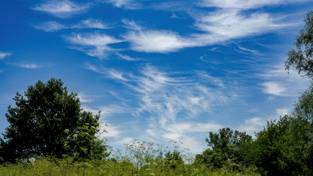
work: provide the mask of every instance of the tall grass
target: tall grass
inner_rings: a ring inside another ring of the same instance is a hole
[[[4,165],[0,166],[0,175],[3,176],[257,176],[259,175],[252,170],[247,170],[240,172],[232,172],[225,170],[216,170],[214,171],[199,167],[187,164],[180,165],[175,168],[171,168],[165,165],[161,162],[152,162],[140,168],[136,168],[131,162],[127,161],[96,161],[74,162],[70,159],[57,160],[52,158],[43,158],[37,160],[32,163],[26,163],[21,162],[16,164],[12,164]]]

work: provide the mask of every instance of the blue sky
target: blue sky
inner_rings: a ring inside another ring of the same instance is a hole
[[[0,8],[0,131],[4,130],[7,125],[4,115],[8,105],[13,104],[12,99],[17,91],[21,92],[38,80],[47,80],[53,77],[62,79],[70,90],[78,93],[84,109],[94,112],[102,110],[101,129],[105,129],[108,133],[102,133],[98,136],[106,139],[109,145],[119,147],[135,139],[149,141],[163,145],[176,146],[194,153],[200,152],[206,147],[205,140],[209,131],[215,131],[223,127],[229,127],[253,134],[263,128],[267,120],[277,119],[281,115],[291,112],[298,96],[309,86],[309,82],[295,72],[286,73],[283,65],[297,35],[304,24],[303,20],[307,12],[312,9],[313,3],[308,0],[267,0],[261,1],[239,0],[187,0],[183,1],[121,0],[96,0],[90,1],[68,0],[2,0]]]

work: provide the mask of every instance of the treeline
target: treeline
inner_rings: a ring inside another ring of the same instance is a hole
[[[301,96],[292,114],[283,116],[279,120],[268,122],[267,126],[253,138],[244,132],[241,132],[227,128],[220,129],[217,133],[210,132],[207,140],[208,148],[201,154],[197,155],[192,163],[185,164],[180,152],[175,151],[153,155],[148,155],[150,151],[144,151],[139,148],[133,151],[133,159],[121,158],[120,159],[109,157],[108,147],[96,135],[99,131],[99,122],[100,112],[96,115],[82,110],[79,98],[75,94],[68,91],[61,80],[52,79],[45,83],[39,80],[35,85],[29,87],[23,94],[17,93],[14,98],[15,106],[9,106],[6,115],[9,125],[6,129],[0,142],[0,163],[14,163],[36,157],[52,157],[58,159],[71,158],[73,163],[81,161],[116,163],[137,172],[153,168],[163,174],[168,172],[180,175],[200,175],[212,170],[223,170],[229,172],[238,172],[245,173],[250,171],[264,175],[275,176],[282,175],[286,176],[313,175],[313,87],[311,87]],[[300,74],[312,79],[313,75],[313,11],[307,15],[305,27],[297,38],[295,48],[289,52],[289,56],[286,65],[287,69],[296,69]]]
[[[299,99],[292,114],[283,116],[277,121],[270,121],[264,129],[256,135],[255,140],[245,133],[234,131],[228,128],[222,129],[217,133],[210,133],[207,141],[210,147],[200,155],[196,156],[195,164],[203,165],[208,168],[221,168],[225,167],[237,170],[248,167],[256,167],[259,172],[263,175],[270,175],[275,176],[282,175],[286,176],[313,175],[313,87],[310,87]],[[305,27],[300,33],[295,44],[295,48],[290,51],[288,59],[286,62],[286,69],[296,69],[302,75],[307,77],[312,80],[313,78],[313,11],[307,15],[305,22]]]

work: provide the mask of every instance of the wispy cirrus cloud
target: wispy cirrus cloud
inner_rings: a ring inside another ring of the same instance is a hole
[[[309,86],[310,82],[309,80],[304,77],[300,75],[294,70],[290,70],[289,73],[283,68],[285,68],[283,64],[279,64],[274,66],[273,66],[259,75],[260,77],[263,81],[261,84],[262,91],[266,94],[273,96],[289,97],[292,96],[294,97],[299,95],[301,93]]]
[[[194,34],[194,38],[202,45],[206,45],[219,43],[227,41],[246,37],[263,34],[265,33],[282,29],[289,25],[282,21],[280,21],[281,19],[273,17],[269,14],[265,13],[260,13],[244,14],[239,11],[233,10],[223,10],[219,11],[216,11],[205,15],[201,15],[196,18],[195,27],[200,31],[205,32],[198,34]]]
[[[137,9],[141,7],[141,4],[137,2],[139,1],[130,0],[106,0],[102,1],[105,3],[109,3],[118,8],[133,9]]]
[[[44,2],[40,4],[39,4],[32,8],[34,10],[49,14],[50,15],[61,18],[65,18],[72,17],[73,15],[77,15],[86,12],[87,10],[90,6],[90,4],[79,4],[69,0],[48,0]]]
[[[53,21],[48,21],[50,22],[45,22],[34,26],[34,28],[47,32],[55,32],[60,30],[67,29],[68,27],[60,23]]]
[[[38,64],[32,63],[19,63],[21,64],[16,64],[17,67],[25,69],[33,70],[42,68],[43,66]]]
[[[210,7],[226,8],[239,9],[254,9],[262,7],[269,6],[284,4],[295,3],[299,3],[307,1],[308,0],[300,0],[296,1],[292,0],[264,0],[260,1],[248,0],[224,0],[202,0],[200,4],[201,6]]]
[[[210,131],[216,131],[221,128],[225,127],[229,127],[248,132],[249,134],[253,135],[264,128],[268,120],[274,120],[290,111],[285,108],[280,108],[276,109],[275,113],[262,117],[257,116],[243,120],[241,124],[234,126],[231,124],[222,124],[214,121],[210,121],[199,119],[204,114],[210,114],[211,110],[226,105],[232,101],[237,101],[227,96],[227,92],[233,96],[237,92],[228,92],[230,89],[236,91],[227,80],[220,79],[209,74],[203,71],[199,71],[193,72],[193,78],[182,76],[177,73],[174,74],[168,71],[161,70],[151,65],[146,65],[137,73],[130,72],[113,69],[102,69],[96,65],[89,65],[89,69],[108,78],[116,81],[126,86],[127,91],[131,93],[138,104],[132,105],[133,117],[144,117],[148,124],[145,125],[146,135],[138,136],[150,141],[156,141],[159,143],[173,143],[182,149],[187,149],[193,153],[200,153],[205,147],[204,138],[204,134]],[[281,78],[284,72],[273,69],[263,74],[263,78],[271,79],[277,77]],[[119,137],[117,138],[110,138],[118,141],[123,139]]]
[[[88,95],[84,93],[81,92],[77,94],[78,97],[81,103],[90,103],[95,101],[95,97],[93,96]]]
[[[281,117],[290,114],[290,109],[284,108],[277,108],[274,113],[266,117],[253,117],[245,120],[238,128],[238,130],[246,132],[250,135],[255,136],[255,135],[266,127],[268,121],[274,121],[279,119]]]
[[[158,119],[161,124],[166,124],[169,122],[174,121],[178,116],[182,116],[192,118],[196,117],[200,112],[209,112],[213,104],[217,106],[227,102],[228,98],[223,92],[224,86],[219,89],[215,89],[208,87],[208,84],[212,85],[213,84],[220,87],[223,83],[216,78],[214,81],[210,81],[214,78],[209,76],[210,79],[203,81],[207,81],[210,83],[198,83],[183,76],[173,76],[169,73],[163,72],[152,66],[148,65],[144,66],[139,73],[131,73],[110,69],[102,69],[95,65],[88,64],[86,68],[110,79],[118,81],[132,91],[138,100],[139,103],[134,114],[136,117],[137,115],[149,113],[151,118]],[[205,73],[202,72],[201,79]],[[198,76],[198,72],[194,75]]]
[[[0,60],[4,59],[10,56],[11,55],[13,55],[11,53],[7,52],[0,51]]]
[[[122,133],[121,129],[118,128],[118,127],[111,125],[113,124],[102,122],[104,123],[100,123],[99,131],[101,131],[97,134],[98,138],[105,140],[111,140],[113,139],[117,140],[121,138],[121,133]]]
[[[106,57],[110,52],[114,50],[110,45],[115,44],[120,42],[121,41],[117,39],[108,35],[99,33],[89,33],[83,34],[77,33],[79,34],[73,34],[65,37],[65,38],[69,43],[73,45],[73,47],[71,48],[81,51],[90,56],[99,58],[101,59]]]
[[[215,132],[219,129],[225,127],[222,125],[217,123],[211,122],[206,122],[192,121],[186,120],[182,122],[172,122],[161,126],[158,124],[151,122],[148,129],[146,130],[147,134],[151,137],[152,140],[160,142],[160,141],[164,141],[165,143],[169,143],[173,145],[173,147],[186,152],[186,151],[190,152],[194,154],[199,153],[204,150],[205,146],[203,142],[204,136],[202,135],[211,132]],[[202,136],[200,139],[198,135]]]
[[[61,24],[61,23],[54,21],[50,21],[41,23],[34,26],[36,29],[41,30],[47,32],[54,32],[67,29],[69,30],[70,29],[107,29],[110,27],[102,21],[101,20],[91,19],[85,19],[76,24],[70,25]]]
[[[269,81],[270,82],[266,82],[262,83],[263,89],[263,91],[264,93],[276,96],[284,96],[286,92],[286,90],[287,88],[282,85],[281,84],[277,82],[273,82]]]
[[[85,29],[89,28],[90,29],[107,29],[110,27],[102,21],[101,20],[93,19],[86,19],[84,20],[83,20],[77,24],[70,26],[70,28],[75,29]]]
[[[195,15],[194,17],[195,21],[194,26],[198,32],[191,33],[185,36],[172,31],[153,29],[147,29],[139,25],[132,21],[126,21],[126,26],[131,30],[123,37],[130,42],[131,49],[136,51],[154,53],[163,53],[174,52],[184,48],[204,46],[223,43],[228,41],[262,34],[282,29],[291,25],[288,23],[283,21],[279,18],[273,17],[269,14],[265,13],[259,13],[245,14],[236,10],[219,10],[207,14]]]
[[[131,49],[136,51],[145,52],[165,53],[177,51],[183,48],[190,47],[194,45],[192,41],[184,38],[180,36],[174,32],[163,30],[139,30],[135,31],[132,31],[123,37],[131,43]]]
[[[83,109],[94,114],[96,114],[100,113],[100,123],[99,130],[97,134],[97,137],[102,140],[112,140],[119,141],[124,139],[122,135],[123,131],[120,127],[117,126],[110,123],[106,122],[108,118],[117,114],[125,113],[130,110],[125,107],[118,105],[110,104],[112,105],[107,105],[99,107],[91,107],[84,105],[83,104]],[[78,97],[82,97],[82,95],[86,97],[89,97],[83,94],[79,94],[80,96]],[[82,103],[87,103],[91,101],[86,101]],[[88,99],[92,99],[90,98],[85,98]]]

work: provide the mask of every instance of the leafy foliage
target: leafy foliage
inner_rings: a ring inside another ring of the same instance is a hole
[[[288,70],[291,66],[292,67],[297,69],[299,73],[303,73],[307,76],[312,78],[313,76],[313,12],[310,12],[307,16],[305,21],[306,23],[304,30],[302,30],[296,41],[296,48],[290,51],[288,59],[286,63],[286,67]]]
[[[245,159],[245,150],[246,146],[252,143],[252,137],[243,132],[240,132],[236,130],[234,131],[229,128],[223,128],[217,133],[209,132],[209,136],[206,140],[210,148],[206,150],[200,155],[196,155],[196,163],[205,165],[209,168],[221,168],[226,167],[232,170],[240,170],[240,168],[246,165]]]
[[[70,158],[60,160],[45,158],[37,160],[31,164],[24,163],[12,164],[4,166],[4,165],[0,166],[0,175],[21,176],[40,176],[44,175],[55,176],[119,176],[185,176],[202,176],[206,175],[215,176],[259,176],[259,174],[249,170],[241,172],[228,172],[221,170],[217,170],[213,171],[204,169],[187,164],[185,164],[182,168],[178,169],[169,169],[164,165],[158,165],[150,164],[145,167],[138,169],[130,162],[121,160],[117,161],[91,161],[77,162],[73,163],[73,160]]]
[[[183,158],[181,156],[180,152],[176,151],[172,152],[167,152],[165,155],[165,159],[164,157],[165,163],[165,165],[171,169],[175,169],[184,164]]]
[[[6,115],[9,126],[7,127],[2,140],[2,150],[1,155],[3,159],[11,161],[21,158],[27,158],[36,155],[42,155],[46,156],[51,155],[58,157],[65,155],[70,155],[79,158],[100,158],[105,157],[106,150],[104,145],[95,136],[98,131],[99,122],[99,114],[95,116],[88,112],[82,111],[80,107],[80,102],[75,93],[69,93],[61,80],[51,79],[46,83],[39,81],[34,85],[29,87],[23,96],[18,92],[14,99],[15,103],[15,107],[9,107]]]

